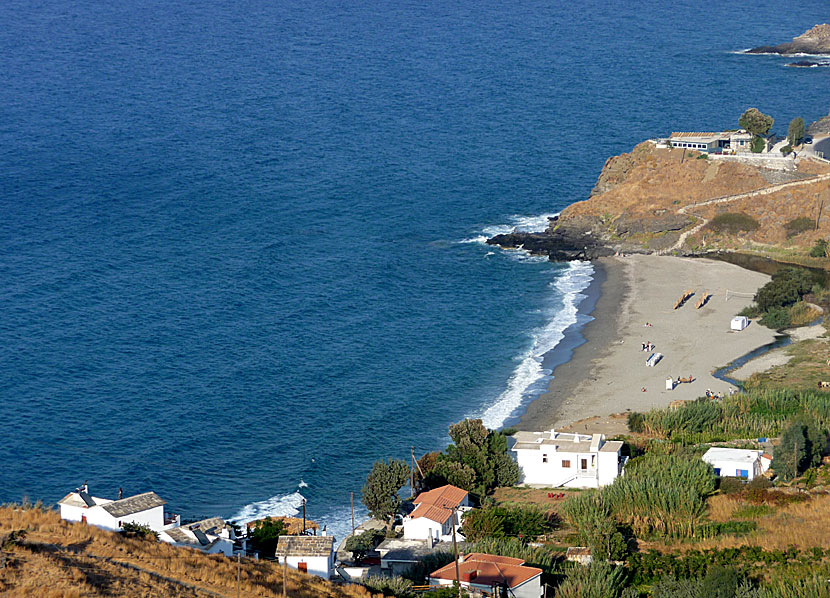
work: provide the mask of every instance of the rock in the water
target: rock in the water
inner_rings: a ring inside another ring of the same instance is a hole
[[[830,24],[820,24],[807,31],[803,34],[794,38],[792,42],[771,46],[760,46],[747,51],[747,53],[754,54],[767,54],[772,53],[785,55],[800,54],[826,54],[830,53]],[[794,63],[792,66],[803,66]],[[814,66],[812,65],[802,65],[805,66]]]
[[[789,63],[785,66],[791,67],[808,68],[826,66],[830,66],[830,62],[813,61],[803,60],[802,61],[798,61],[791,63]]]

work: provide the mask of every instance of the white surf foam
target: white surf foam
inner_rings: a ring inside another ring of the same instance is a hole
[[[532,332],[533,339],[531,348],[520,357],[520,362],[507,382],[507,388],[500,394],[495,403],[486,409],[482,416],[483,423],[489,428],[494,429],[501,427],[504,423],[538,385],[547,380],[551,372],[543,368],[543,361],[545,354],[552,350],[564,337],[564,332],[568,327],[577,322],[579,303],[587,296],[582,293],[590,284],[594,270],[590,262],[569,262],[569,269],[551,284],[562,298],[563,306],[552,313],[552,319],[544,326]]]
[[[300,491],[289,494],[277,495],[265,500],[252,503],[241,508],[236,514],[228,519],[235,523],[242,524],[267,517],[287,516],[292,517],[299,514],[304,498]]]
[[[495,225],[485,227],[476,235],[459,242],[464,243],[486,244],[487,239],[500,234],[508,234],[512,232],[542,232],[547,229],[549,222],[549,218],[560,215],[558,213],[545,214],[532,216],[522,215],[511,215],[509,224]]]

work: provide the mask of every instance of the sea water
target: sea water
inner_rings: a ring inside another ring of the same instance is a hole
[[[186,518],[215,515],[244,519],[299,512],[305,499],[308,515],[342,536],[350,526],[349,493],[358,494],[374,460],[418,455],[446,446],[448,425],[465,417],[481,417],[490,428],[512,422],[549,381],[551,350],[589,318],[580,314],[594,270],[589,263],[560,264],[484,245],[486,236],[513,229],[543,230],[549,216],[588,196],[606,158],[670,131],[731,128],[749,105],[774,115],[778,132],[796,115],[812,121],[827,112],[828,70],[786,68],[780,57],[739,55],[737,49],[787,40],[826,19],[826,2],[808,1],[782,9],[780,3],[606,2],[340,2],[116,0],[105,2],[7,0],[0,4],[0,390],[0,501],[41,498],[50,504],[85,481],[99,497],[155,490]]]

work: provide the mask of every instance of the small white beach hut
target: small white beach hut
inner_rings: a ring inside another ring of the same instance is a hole
[[[748,318],[745,316],[737,316],[731,319],[731,330],[740,331],[744,330],[748,326],[749,322]]]

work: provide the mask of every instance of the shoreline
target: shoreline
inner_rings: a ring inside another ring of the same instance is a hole
[[[729,319],[752,300],[731,295],[725,303],[726,288],[752,294],[770,278],[766,275],[732,264],[705,259],[639,255],[622,258],[600,258],[592,263],[606,275],[599,288],[600,295],[591,311],[582,313],[593,318],[574,332],[583,340],[572,347],[571,359],[556,364],[547,390],[528,405],[516,428],[535,431],[565,426],[586,418],[601,417],[630,410],[647,410],[677,400],[693,400],[709,389],[726,393],[734,386],[712,376],[716,370],[751,351],[772,341],[775,333],[756,324],[738,333],[729,332]],[[655,368],[645,368],[639,344],[652,339],[665,357]],[[680,310],[671,309],[675,298],[686,288],[695,288],[698,294]],[[666,391],[665,380],[669,376],[694,375],[695,381]],[[704,289],[713,296],[699,311],[694,306]],[[640,320],[653,322],[653,327],[644,329]],[[649,392],[640,392],[641,387],[648,387]]]
[[[517,425],[518,429],[525,430],[550,429],[555,424],[555,415],[582,380],[591,373],[595,347],[607,344],[607,330],[617,331],[619,314],[613,307],[621,304],[628,295],[629,285],[622,268],[616,267],[612,258],[599,258],[594,260],[595,276],[587,292],[593,291],[597,296],[587,311],[580,310],[580,314],[591,319],[580,327],[578,322],[570,327],[563,342],[568,338],[568,334],[579,339],[564,349],[570,357],[562,362],[556,358],[547,390],[527,405]],[[558,345],[551,353],[557,352]]]

